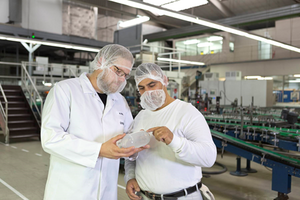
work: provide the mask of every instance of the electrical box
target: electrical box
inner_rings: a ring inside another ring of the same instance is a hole
[[[226,80],[241,80],[241,71],[228,71],[230,72],[226,72],[225,75]]]
[[[212,81],[219,80],[219,73],[206,72],[205,74],[204,72],[204,80],[207,81]]]

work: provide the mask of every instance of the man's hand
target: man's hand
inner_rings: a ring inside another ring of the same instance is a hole
[[[124,134],[116,136],[104,143],[103,143],[99,153],[99,157],[104,157],[112,159],[118,159],[122,157],[128,157],[134,154],[135,153],[142,151],[142,150],[150,148],[149,144],[139,148],[130,147],[128,148],[119,148],[116,144],[117,141],[123,138],[126,134],[124,132]]]
[[[168,145],[169,144],[170,144],[173,139],[173,134],[167,127],[163,126],[161,127],[156,127],[148,129],[147,132],[153,132],[154,138],[155,136],[156,140],[161,141]]]
[[[137,179],[130,179],[127,183],[126,188],[126,192],[128,196],[131,200],[140,200],[142,197],[135,194],[135,192],[139,192],[140,190],[139,186],[136,180]]]

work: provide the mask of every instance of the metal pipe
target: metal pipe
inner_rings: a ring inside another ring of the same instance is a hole
[[[242,99],[242,95],[241,97],[241,104],[240,108],[241,122],[241,128],[240,137],[241,139],[245,139],[245,136],[243,130],[244,123],[243,114]]]
[[[252,98],[250,110],[250,124],[253,125],[253,110],[254,102],[254,98],[252,95]]]

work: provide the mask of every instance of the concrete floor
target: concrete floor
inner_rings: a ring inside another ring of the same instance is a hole
[[[7,145],[0,143],[0,200],[17,200],[21,199],[26,200],[42,200],[45,186],[49,164],[49,155],[42,150],[40,142],[35,140],[36,141],[30,141],[14,143]],[[273,199],[277,196],[276,192],[271,190],[272,171],[256,163],[252,163],[251,167],[256,169],[259,173],[250,174],[244,177],[236,177],[229,174],[229,171],[235,171],[236,165],[236,156],[226,152],[223,159],[218,155],[217,161],[227,166],[228,171],[222,174],[217,175],[213,175],[208,178],[203,178],[202,182],[208,186],[215,196],[216,200],[269,200]],[[290,200],[300,200],[300,179],[292,176],[292,192],[289,194]],[[125,185],[123,180],[124,174],[120,173],[119,177],[118,198],[120,200],[129,200],[124,189]],[[204,169],[205,171],[212,170],[219,170],[222,168],[215,166],[211,169]],[[242,167],[245,167],[246,160],[242,158]]]

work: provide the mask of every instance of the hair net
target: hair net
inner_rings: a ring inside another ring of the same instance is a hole
[[[148,78],[159,81],[164,85],[167,86],[168,83],[167,78],[164,74],[160,67],[158,65],[151,63],[143,63],[137,67],[135,74],[135,81],[137,86],[143,80],[147,78]]]
[[[113,65],[115,65],[118,58],[122,58],[127,60],[131,62],[132,63],[131,67],[118,65],[117,66],[128,68],[130,71],[132,67],[134,62],[134,61],[133,57],[131,53],[128,49],[123,46],[116,44],[110,44],[112,45],[107,45],[102,48],[98,53],[92,62],[91,65],[93,71],[100,69],[103,69],[111,67]]]

